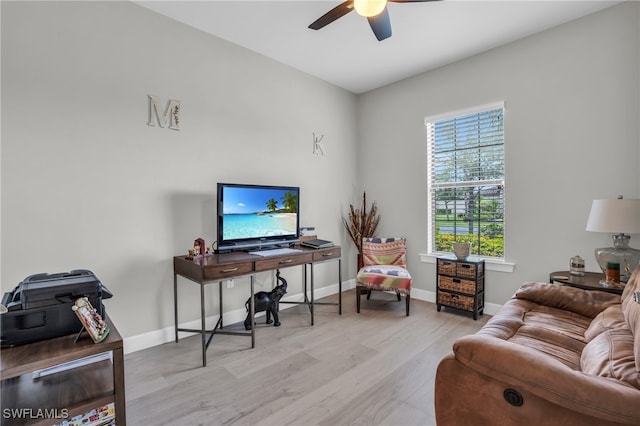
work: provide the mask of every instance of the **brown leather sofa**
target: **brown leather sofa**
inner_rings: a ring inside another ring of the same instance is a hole
[[[442,359],[437,369],[435,384],[435,411],[437,426],[486,425],[563,425],[640,425],[640,293],[634,298],[634,292],[640,292],[640,266],[634,272],[621,296],[600,291],[589,291],[561,285],[537,282],[525,283],[478,333],[458,339],[454,344],[452,353]]]

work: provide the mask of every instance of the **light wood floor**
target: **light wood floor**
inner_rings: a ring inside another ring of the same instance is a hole
[[[404,316],[404,301],[397,302],[394,295],[376,292],[368,302],[364,297],[361,314],[355,314],[355,289],[343,292],[343,314],[339,317],[336,306],[316,306],[315,325],[311,328],[307,306],[296,306],[280,312],[281,327],[265,326],[263,317],[258,319],[255,349],[250,349],[250,337],[216,335],[207,352],[207,367],[202,367],[199,335],[130,354],[125,357],[127,410],[127,421],[131,425],[434,425],[433,391],[435,370],[440,359],[451,350],[452,343],[457,337],[475,332],[488,320],[487,314],[475,321],[468,315],[444,309],[439,314],[432,303],[412,299],[410,317]],[[327,301],[338,301],[335,294]]]

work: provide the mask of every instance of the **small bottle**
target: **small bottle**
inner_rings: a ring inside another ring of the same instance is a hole
[[[605,280],[610,283],[620,283],[620,264],[615,262],[607,262],[607,265],[605,273]]]
[[[585,274],[585,263],[583,258],[581,258],[578,254],[570,259],[570,274],[573,275],[580,276],[584,276]]]

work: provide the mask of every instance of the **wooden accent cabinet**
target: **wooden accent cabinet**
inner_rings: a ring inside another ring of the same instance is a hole
[[[437,310],[440,311],[443,306],[473,313],[473,319],[477,321],[478,315],[483,315],[484,303],[484,283],[485,261],[481,259],[468,257],[470,258],[459,260],[453,256],[446,256],[437,258]]]
[[[0,350],[0,368],[2,410],[0,424],[5,425],[50,425],[62,422],[66,418],[44,418],[54,416],[71,418],[114,402],[116,421],[117,426],[126,425],[126,406],[125,397],[123,341],[119,333],[106,314],[105,319],[111,331],[105,340],[95,344],[85,331],[75,343],[76,334],[53,338]],[[34,379],[33,372],[88,357],[110,352],[112,358]]]

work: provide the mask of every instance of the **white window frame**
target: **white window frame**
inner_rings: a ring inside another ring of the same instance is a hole
[[[505,101],[500,101],[478,106],[425,117],[424,121],[428,136],[429,128],[434,122],[468,115],[477,114],[497,109],[502,109],[506,114]],[[448,253],[438,252],[434,251],[434,229],[433,225],[434,221],[434,204],[432,187],[428,187],[427,190],[427,244],[427,253],[420,255],[422,261],[434,264],[437,257]],[[507,261],[507,253],[505,244],[503,257],[499,257],[477,256],[486,260],[487,265],[487,269],[508,272],[512,272],[515,265]],[[432,184],[432,164],[431,159],[433,155],[433,149],[432,145],[429,141],[427,144],[427,153],[428,163],[427,167],[428,179],[428,185]],[[504,187],[505,183],[505,175],[502,179],[493,180],[482,182],[486,184],[498,184]],[[474,181],[469,183],[474,186],[479,183]],[[505,205],[505,197],[503,192],[503,209]],[[503,227],[503,237],[506,230]],[[503,124],[505,119],[503,115]]]

